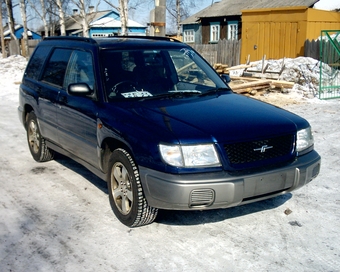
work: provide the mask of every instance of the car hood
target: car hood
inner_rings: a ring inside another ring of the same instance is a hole
[[[182,144],[187,144],[201,142],[221,142],[228,143],[259,139],[281,135],[294,134],[297,130],[308,126],[308,122],[302,118],[294,114],[269,104],[258,101],[254,99],[231,93],[204,97],[195,97],[178,99],[146,100],[130,104],[131,107],[128,110],[138,115],[144,119],[145,123],[151,123],[157,133],[163,130],[172,135]]]

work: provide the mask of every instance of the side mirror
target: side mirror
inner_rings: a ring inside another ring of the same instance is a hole
[[[227,84],[231,82],[231,79],[229,75],[227,74],[222,74],[221,76],[222,78]]]
[[[84,83],[73,83],[68,86],[68,90],[67,90],[70,95],[81,96],[85,96],[92,95],[93,93],[93,92],[89,86],[88,84]]]

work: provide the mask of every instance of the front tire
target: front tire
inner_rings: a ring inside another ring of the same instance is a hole
[[[109,161],[109,175],[108,184],[109,198],[112,209],[118,219],[127,226],[132,227],[136,227],[146,225],[152,223],[155,219],[158,212],[158,208],[153,208],[148,205],[143,192],[138,169],[131,156],[126,150],[118,148],[113,152]]]
[[[38,162],[45,162],[53,159],[54,155],[54,151],[48,148],[46,144],[46,140],[41,136],[36,116],[35,116],[34,112],[30,112],[28,115],[27,122],[27,128],[26,126],[27,134],[27,140],[29,148],[30,151],[33,158]]]

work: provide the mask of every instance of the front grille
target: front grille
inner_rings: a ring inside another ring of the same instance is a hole
[[[228,159],[230,163],[233,167],[251,163],[274,159],[291,155],[294,149],[294,143],[295,139],[294,135],[286,135],[268,139],[248,142],[229,144],[224,145],[224,148],[227,154]]]

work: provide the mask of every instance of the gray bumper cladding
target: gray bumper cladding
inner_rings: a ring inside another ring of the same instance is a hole
[[[300,157],[294,162],[288,166],[265,172],[260,172],[252,175],[236,176],[232,176],[224,171],[209,173],[177,175],[164,173],[141,167],[140,168],[140,173],[145,195],[150,206],[162,209],[187,210],[196,209],[210,209],[225,208],[249,203],[273,197],[293,191],[305,185],[317,176],[320,170],[321,159],[317,152],[313,151]]]

